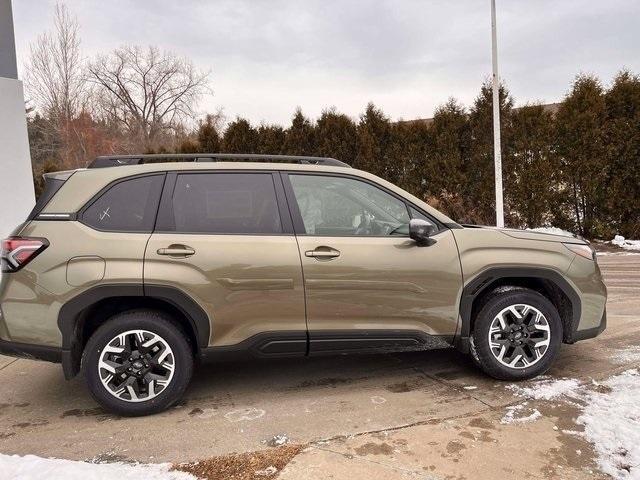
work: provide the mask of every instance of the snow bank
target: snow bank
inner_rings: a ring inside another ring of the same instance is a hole
[[[598,464],[602,471],[617,479],[640,479],[640,412],[638,408],[637,400],[640,396],[640,373],[636,370],[629,370],[602,383],[612,390],[608,393],[597,391],[587,393],[587,404],[584,409],[583,414],[578,417],[577,422],[585,427],[584,436],[593,443],[598,454]]]
[[[195,476],[182,472],[170,471],[172,464],[133,464],[111,463],[99,464],[59,459],[47,459],[31,455],[24,456],[0,454],[0,477],[4,480],[49,480],[54,479],[77,480],[165,480],[196,480]]]
[[[541,233],[545,233],[563,236],[567,236],[572,237],[575,235],[573,233],[566,231],[556,227],[536,227],[538,228],[528,229],[527,230]]]
[[[613,240],[610,241],[610,243],[626,250],[640,251],[640,240],[629,240],[622,236],[616,235]]]

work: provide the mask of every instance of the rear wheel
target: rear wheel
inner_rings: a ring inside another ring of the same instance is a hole
[[[516,380],[532,378],[547,371],[558,353],[562,338],[562,324],[556,308],[547,298],[535,291],[523,288],[512,288],[493,292],[486,301],[475,319],[474,329],[471,341],[472,345],[472,356],[481,369],[494,378],[505,380]]]
[[[85,376],[89,389],[95,399],[105,408],[120,415],[135,416],[151,414],[164,410],[177,402],[183,394],[190,380],[193,368],[193,358],[191,349],[185,336],[177,325],[172,322],[171,318],[160,312],[148,310],[135,310],[116,315],[98,329],[91,337],[86,346],[82,362]]]

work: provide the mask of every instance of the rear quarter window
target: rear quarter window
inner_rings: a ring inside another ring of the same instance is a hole
[[[139,177],[123,180],[111,186],[81,212],[80,221],[88,226],[100,231],[133,232],[150,233],[153,229],[159,200],[164,180],[164,174],[158,175]]]

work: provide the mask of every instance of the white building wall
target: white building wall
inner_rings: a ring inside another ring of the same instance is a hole
[[[0,237],[4,238],[18,225],[24,221],[35,203],[35,196],[31,169],[31,165],[22,82],[16,79],[0,77]]]

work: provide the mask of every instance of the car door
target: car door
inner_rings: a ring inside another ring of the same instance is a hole
[[[461,271],[456,244],[451,231],[396,195],[380,186],[362,178],[348,175],[307,172],[289,172],[283,176],[296,230],[303,268],[310,346],[310,353],[371,349],[424,348],[426,344],[450,339],[455,334],[458,315],[456,306],[462,283]],[[410,217],[419,217],[432,222],[434,233],[429,246],[420,246],[407,236]]]
[[[192,298],[206,311],[211,325],[209,346],[222,348],[239,346],[258,349],[259,353],[305,354],[307,345],[304,298],[300,259],[280,176],[269,171],[188,171],[169,174],[161,201],[157,224],[146,249],[144,273],[145,291],[150,292],[154,285],[175,287]]]

